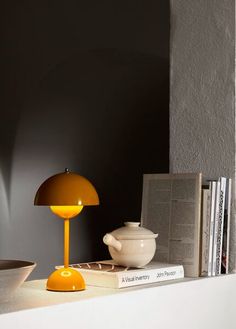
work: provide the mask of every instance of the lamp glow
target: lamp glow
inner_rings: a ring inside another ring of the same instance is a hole
[[[47,289],[54,291],[76,291],[85,289],[85,283],[81,274],[76,270],[69,267],[69,229],[70,219],[79,214],[82,210],[84,205],[98,205],[99,201],[97,193],[92,184],[85,178],[75,173],[70,173],[67,168],[65,172],[50,177],[40,186],[36,194],[34,204],[37,205],[48,205],[53,213],[64,219],[64,268],[54,271],[49,277],[47,281]]]
[[[64,219],[67,218],[72,218],[79,214],[82,211],[83,207],[84,206],[50,206],[51,211],[55,214]]]

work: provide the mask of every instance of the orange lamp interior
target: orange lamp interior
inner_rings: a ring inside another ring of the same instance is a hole
[[[83,207],[84,206],[80,206],[74,205],[76,206],[50,206],[51,211],[55,214],[64,219],[67,218],[72,218],[79,214],[82,211]]]

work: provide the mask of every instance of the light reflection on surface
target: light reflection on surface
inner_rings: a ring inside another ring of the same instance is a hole
[[[3,177],[1,169],[0,170],[0,202],[1,216],[1,220],[0,222],[5,221],[3,222],[8,222],[9,220],[9,204],[7,195],[7,191],[5,183]]]

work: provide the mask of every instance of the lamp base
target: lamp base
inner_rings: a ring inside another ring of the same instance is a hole
[[[58,269],[52,273],[49,277],[47,281],[47,290],[54,291],[62,291],[66,292],[73,291],[78,291],[85,290],[85,282],[82,276],[77,270],[67,267],[66,268],[62,268]]]

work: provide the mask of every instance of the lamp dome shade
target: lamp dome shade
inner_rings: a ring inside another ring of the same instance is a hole
[[[38,190],[35,197],[34,204],[36,205],[40,205],[57,206],[61,205],[65,206],[74,205],[79,205],[83,206],[90,205],[99,205],[99,199],[96,191],[93,185],[84,177],[66,170],[65,172],[54,175],[50,177],[45,181],[41,185]]]

